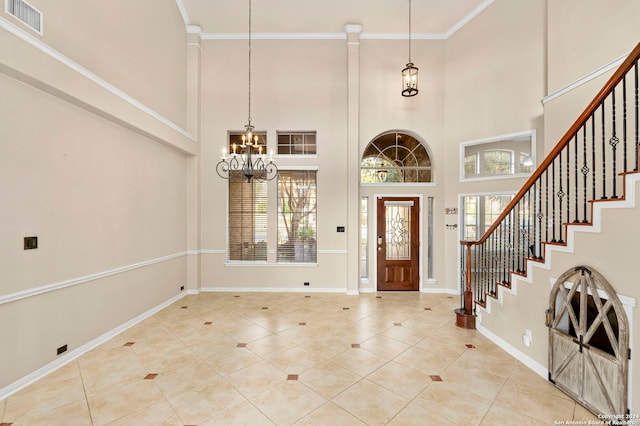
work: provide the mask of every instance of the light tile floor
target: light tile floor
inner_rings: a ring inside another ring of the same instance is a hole
[[[551,425],[556,421],[598,419],[474,330],[465,330],[455,327],[453,310],[458,304],[457,296],[411,293],[389,293],[348,296],[340,294],[264,293],[205,293],[184,298],[0,403],[0,425],[333,425]]]

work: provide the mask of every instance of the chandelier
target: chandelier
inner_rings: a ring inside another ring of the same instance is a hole
[[[278,169],[276,165],[273,161],[273,152],[271,152],[270,157],[266,159],[266,146],[260,145],[258,136],[253,134],[254,127],[251,123],[251,43],[252,39],[251,22],[251,0],[249,0],[249,20],[248,43],[248,124],[244,125],[245,131],[241,138],[241,142],[239,146],[233,142],[231,152],[227,153],[224,147],[221,159],[216,166],[216,170],[219,176],[225,179],[233,177],[243,176],[249,182],[254,179],[260,182],[274,179],[278,173]]]
[[[409,57],[408,62],[405,67],[402,71],[402,96],[406,97],[410,97],[414,96],[418,94],[418,68],[414,66],[411,57],[411,0],[409,0],[409,31],[408,35],[409,43]]]

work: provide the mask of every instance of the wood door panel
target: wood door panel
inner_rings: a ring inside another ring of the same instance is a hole
[[[628,375],[628,321],[620,300],[611,286],[599,273],[583,266],[569,269],[557,279],[550,294],[548,311],[551,315],[549,325],[549,359],[550,379],[554,384],[588,409],[595,413],[625,413],[627,409]],[[600,325],[607,332],[602,336],[597,336]]]
[[[419,232],[419,197],[378,197],[377,205],[377,290],[382,291],[419,291],[419,270],[420,248],[419,243],[420,239]],[[400,218],[388,217],[389,212],[397,212],[394,208],[401,208],[407,215]],[[387,224],[391,224],[391,229],[387,229]]]

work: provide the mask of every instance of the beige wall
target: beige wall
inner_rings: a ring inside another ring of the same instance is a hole
[[[158,21],[136,26],[124,19],[98,20],[132,8],[124,2],[105,4],[104,16],[97,7],[78,3],[74,20],[64,16],[48,2],[33,3],[45,13],[45,37],[32,43],[10,31],[0,30],[0,143],[4,149],[0,161],[0,197],[3,201],[0,244],[0,340],[4,343],[0,369],[0,389],[57,359],[56,349],[66,343],[70,352],[179,294],[181,285],[186,285],[186,152],[197,152],[192,138],[183,130],[160,119],[93,80],[89,73],[78,72],[77,64],[172,119],[184,122],[185,110],[185,37],[174,2],[154,3]],[[38,236],[38,250],[23,251],[24,236]],[[78,61],[73,65],[54,58],[51,47]],[[137,37],[147,39],[131,51],[121,48]],[[97,20],[97,27],[108,22],[114,25],[91,31],[88,21]],[[167,51],[162,50],[163,37],[174,38]],[[159,38],[146,38],[145,31],[157,34]],[[61,26],[63,20],[76,28]]]
[[[60,3],[44,0],[29,0],[31,4],[43,14],[43,35],[41,36],[29,29],[25,31],[30,34],[158,113],[181,126],[186,127],[186,48],[186,34],[181,16],[174,0],[139,0],[135,1],[113,0],[99,3],[81,0],[66,0],[61,8]],[[29,28],[5,12],[3,7],[0,15],[21,28]]]
[[[546,249],[549,269],[529,265],[531,283],[517,281],[516,296],[503,291],[504,299],[502,306],[492,300],[490,315],[482,314],[482,325],[545,368],[548,366],[548,331],[544,324],[545,320],[545,311],[549,305],[549,295],[552,283],[567,270],[583,265],[600,273],[611,285],[618,295],[632,297],[637,305],[640,295],[635,274],[631,272],[632,266],[637,259],[637,252],[624,247],[634,247],[640,236],[640,227],[622,225],[637,222],[638,207],[631,209],[616,209],[604,210],[602,214],[601,233],[576,232],[571,253]],[[634,355],[630,363],[634,374],[630,378],[634,390],[632,404],[635,410],[640,406],[640,377],[637,373],[640,369],[640,360]],[[640,341],[640,317],[636,307],[633,311],[632,333],[630,337],[634,354]],[[527,328],[532,331],[532,344],[527,348],[522,342],[522,336]],[[636,207],[640,199],[640,184],[636,184]]]
[[[521,2],[497,0],[446,41],[445,48],[446,79],[444,108],[446,128],[445,173],[440,179],[446,183],[444,207],[457,207],[459,194],[503,192],[517,192],[526,179],[486,180],[460,183],[460,169],[459,144],[465,142],[536,129],[538,146],[543,146],[542,108],[540,101],[545,94],[545,51],[544,40],[545,0]],[[458,254],[460,233],[446,233],[445,252],[446,285],[457,287],[459,264]]]
[[[202,288],[264,287],[273,288],[303,288],[303,282],[308,281],[311,289],[346,289],[346,233],[336,233],[336,226],[346,226],[348,204],[346,186],[346,44],[344,40],[254,40],[252,44],[252,122],[258,131],[267,131],[268,149],[276,150],[276,131],[317,131],[317,158],[280,158],[275,159],[280,168],[304,166],[317,168],[318,195],[318,266],[269,266],[265,267],[251,266],[239,267],[225,266],[227,237],[226,232],[227,181],[217,176],[215,166],[227,141],[227,131],[241,131],[247,122],[248,106],[247,41],[212,40],[203,42],[202,63],[202,158],[202,248],[205,253],[202,258]],[[268,241],[269,259],[275,259],[276,235],[275,228],[276,204],[271,202],[268,211],[270,223]],[[275,201],[276,184],[273,180],[268,187],[269,199]]]
[[[611,61],[630,52],[638,42],[640,34],[638,23],[640,16],[640,2],[633,0],[613,0],[605,2],[597,0],[564,0],[562,1],[548,1],[548,92],[551,94]]]
[[[575,253],[553,252],[550,256],[550,270],[532,268],[532,284],[517,281],[517,296],[504,292],[503,306],[493,301],[490,314],[482,313],[482,326],[546,369],[548,362],[548,331],[544,325],[544,311],[548,305],[551,278],[556,278],[570,268],[581,264],[593,268],[602,274],[619,294],[637,299],[640,294],[629,268],[634,262],[634,252],[625,248],[633,246],[638,237],[638,228],[619,225],[635,223],[636,210],[610,210],[603,213],[603,232],[595,234],[577,233],[574,244]],[[547,55],[539,63],[548,63],[540,83],[549,84],[545,95],[551,95],[613,61],[633,48],[638,40],[637,21],[640,14],[640,3],[631,0],[606,3],[595,1],[548,1],[546,45]],[[610,71],[547,101],[544,105],[543,143],[537,152],[545,154],[552,149],[614,71]],[[632,378],[634,391],[632,406],[637,409],[640,404],[638,362],[635,357],[632,361],[634,374]],[[533,340],[531,347],[523,346],[522,335],[526,329],[532,330]],[[639,336],[639,317],[635,315],[633,339],[637,344]]]

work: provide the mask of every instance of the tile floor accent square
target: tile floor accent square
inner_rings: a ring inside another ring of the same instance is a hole
[[[10,426],[14,423],[0,423],[0,426]]]
[[[436,375],[430,375],[431,380],[434,381],[443,381],[441,377],[442,376]]]
[[[182,306],[181,309],[186,309],[189,307],[187,306]]]
[[[298,380],[298,374],[290,374],[287,376],[287,380]]]
[[[311,296],[305,296],[305,298],[311,298]]]
[[[267,308],[269,307],[263,307],[260,309],[265,310],[269,309]]]
[[[381,296],[376,296],[377,299],[381,299],[383,297]]]
[[[212,322],[208,321],[203,324],[205,325],[212,325]]]
[[[464,345],[468,348],[473,349],[477,348],[472,344],[468,344]]]
[[[144,378],[144,380],[153,380],[159,375],[156,373],[148,373]]]
[[[341,309],[345,310],[349,310],[351,308],[347,307],[344,307]]]
[[[402,326],[402,323],[394,323],[394,326]]]
[[[240,298],[240,296],[239,295],[235,295],[234,298]]]
[[[354,348],[360,348],[360,344],[351,344],[351,347]]]
[[[426,307],[423,309],[426,311],[430,311],[433,309]]]
[[[305,322],[301,322],[300,321],[299,326],[305,326],[308,324]]]
[[[238,343],[236,347],[241,348],[243,348],[247,346],[247,343]]]
[[[136,343],[134,342],[128,342],[123,345],[124,346],[129,347],[134,345]]]

